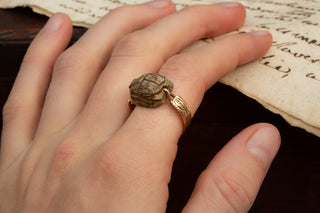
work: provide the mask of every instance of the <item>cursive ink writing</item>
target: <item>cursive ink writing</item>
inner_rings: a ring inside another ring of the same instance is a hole
[[[78,13],[83,14],[90,14],[91,10],[92,9],[81,7],[76,7],[72,6],[62,3],[60,4],[59,5],[59,6],[66,9],[71,10]]]
[[[309,73],[305,76],[308,78],[318,81],[320,81],[320,77],[319,79],[314,73]]]
[[[87,2],[84,0],[71,0],[74,2],[82,4],[86,4]]]
[[[317,39],[313,39],[307,36],[300,33],[294,33],[291,35],[295,37],[293,38],[296,38],[302,41],[312,45],[319,46],[320,48],[320,43]]]
[[[274,70],[282,73],[283,75],[282,74],[281,78],[284,78],[288,76],[291,71],[291,68],[289,67],[285,67],[282,65],[277,65],[272,62],[272,58],[273,59],[277,56],[273,55],[268,55],[263,57],[258,61],[258,63],[273,69]]]
[[[319,62],[320,62],[320,58],[314,58],[310,55],[305,53],[301,53],[290,48],[288,47],[293,46],[294,46],[298,44],[297,42],[290,42],[278,43],[274,42],[273,46],[275,47],[279,50],[285,53],[287,53],[291,55],[296,58],[301,58],[307,61],[312,63],[313,64]]]

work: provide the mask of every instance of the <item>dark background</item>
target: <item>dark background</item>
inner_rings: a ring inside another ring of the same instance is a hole
[[[198,176],[212,158],[224,145],[228,141],[242,129],[257,122],[270,122],[278,128],[282,137],[282,146],[264,182],[256,200],[250,212],[270,212],[274,213],[281,212],[301,212],[305,213],[312,212],[320,212],[320,138],[308,133],[301,129],[290,126],[281,117],[266,110],[260,104],[225,85],[218,83],[206,93],[202,104],[194,117],[191,125],[179,142],[179,151],[174,165],[170,189],[170,199],[168,203],[168,212],[180,212],[189,197]],[[17,8],[19,9],[0,10],[0,105],[4,104],[19,68],[23,56],[30,42],[47,20],[45,16],[38,15],[26,8]],[[87,29],[75,28],[72,42],[76,41]]]

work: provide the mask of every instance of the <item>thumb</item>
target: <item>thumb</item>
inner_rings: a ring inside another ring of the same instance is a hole
[[[210,163],[207,168],[200,176],[191,197],[183,211],[184,213],[195,212],[199,213],[202,212],[248,212],[254,201],[264,178],[280,146],[280,135],[276,128],[269,124],[261,124],[251,126],[244,130],[232,139],[214,158]]]

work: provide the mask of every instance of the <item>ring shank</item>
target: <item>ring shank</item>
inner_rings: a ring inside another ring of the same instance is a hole
[[[191,121],[192,115],[191,117],[191,112],[187,104],[182,97],[178,96],[174,96],[174,97],[170,102],[173,107],[178,111],[183,121],[184,127],[184,132],[189,125]]]

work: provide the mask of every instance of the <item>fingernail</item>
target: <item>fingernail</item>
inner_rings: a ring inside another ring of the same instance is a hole
[[[273,159],[275,156],[279,148],[280,144],[280,136],[278,132],[274,127],[267,126],[259,129],[253,134],[247,143],[247,147],[250,152],[255,156],[264,164],[266,168],[269,168]]]
[[[155,1],[151,1],[147,3],[149,5],[156,8],[161,8],[166,7],[168,6],[170,1],[168,0],[153,0]]]
[[[248,33],[255,36],[263,36],[269,34],[269,33],[270,32],[261,30],[259,31],[253,31]]]
[[[59,14],[55,14],[49,18],[49,19],[45,25],[42,31],[43,32],[47,33],[51,33],[59,29],[59,28],[62,24],[64,19],[63,20],[62,14],[58,13]]]
[[[220,5],[220,6],[232,8],[237,7],[242,4],[238,3],[239,2],[221,2],[223,3],[219,3],[216,5]]]

